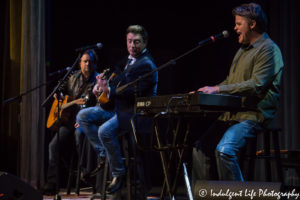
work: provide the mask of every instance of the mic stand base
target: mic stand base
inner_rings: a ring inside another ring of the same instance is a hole
[[[61,195],[59,194],[57,194],[55,195],[53,200],[61,200]]]

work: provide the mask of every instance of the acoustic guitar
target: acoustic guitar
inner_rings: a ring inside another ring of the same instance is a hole
[[[63,100],[60,100],[60,101],[55,98],[55,99],[50,110],[47,122],[47,128],[57,131],[62,122],[65,122],[69,120],[70,116],[74,110],[74,109],[70,108],[77,103],[76,102],[77,99],[72,101],[71,100],[70,96],[66,95]],[[60,116],[60,120],[58,120],[58,105],[59,103]],[[87,103],[87,100],[88,96],[85,96],[84,98]]]
[[[99,95],[98,100],[98,102],[101,104],[105,104],[109,102],[109,100],[107,92],[103,92]],[[117,75],[114,73],[112,73],[108,79],[107,78],[108,72],[109,74],[110,69],[106,69],[103,71],[103,75],[101,77],[102,81],[103,80],[107,79],[107,81],[109,81],[115,77]]]

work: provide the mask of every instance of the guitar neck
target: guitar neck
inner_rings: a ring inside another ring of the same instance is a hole
[[[61,106],[61,110],[65,109],[72,106],[76,104],[76,100],[74,100],[72,101],[67,103]]]

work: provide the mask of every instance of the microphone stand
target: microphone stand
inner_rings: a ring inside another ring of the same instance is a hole
[[[140,76],[135,80],[117,88],[116,89],[116,94],[122,93],[123,92],[130,87],[131,87],[136,84],[137,84],[137,82],[146,78],[154,73],[163,69],[167,67],[172,64],[173,65],[175,65],[178,60],[190,54],[195,51],[201,47],[205,46],[209,43],[204,42],[200,42],[197,46],[179,56],[174,59],[169,60],[168,62],[147,73],[141,76]]]
[[[139,77],[133,81],[126,84],[117,88],[116,89],[116,94],[119,94],[123,92],[130,87],[134,86],[134,90],[135,100],[137,96],[137,91],[138,83],[141,79],[142,80],[156,72],[161,70],[169,66],[170,65],[175,65],[178,60],[190,54],[195,51],[201,47],[205,46],[208,44],[207,41],[202,41],[195,47],[186,52],[179,56],[174,59],[169,60],[168,62],[147,73]],[[135,139],[137,144],[135,145],[134,146],[134,155],[136,158],[137,154],[137,149],[136,147],[140,145],[137,142],[137,137],[134,125],[133,119],[137,114],[135,113],[132,119],[131,118],[131,123],[133,130],[133,135]],[[134,171],[134,181],[136,181],[136,174]],[[135,168],[136,167],[136,163],[134,163]],[[135,197],[136,195],[136,188],[135,190]],[[134,108],[136,108],[136,104],[135,106],[134,104]],[[171,200],[171,196],[170,194],[170,198]],[[136,113],[136,109],[135,110]]]
[[[60,154],[59,149],[60,151],[59,138],[59,129],[57,132],[57,136],[56,153],[57,154],[56,161],[56,196],[55,194],[54,200],[61,200],[61,196],[59,195],[60,185],[59,168],[60,158]],[[55,93],[57,92],[62,84],[67,78],[69,75],[75,68],[82,55],[82,52],[79,52],[78,56],[73,64],[71,68],[71,70],[69,70],[61,80],[59,80],[57,85],[47,98],[45,100],[42,104],[43,108],[46,104],[54,94]],[[60,94],[56,97],[58,98],[57,109],[57,113],[58,113],[57,117],[57,121],[61,120],[60,119]]]
[[[64,77],[60,80],[59,80],[57,85],[54,89],[44,101],[42,104],[43,108],[50,99],[53,95],[53,94],[57,92],[59,88],[62,84],[67,78],[71,72],[75,69],[76,65],[80,59],[82,55],[81,51],[78,56],[72,66],[70,70],[68,70]]]
[[[2,101],[2,107],[3,107],[7,104],[11,103],[15,101],[18,101],[17,110],[17,131],[20,131],[20,125],[21,121],[20,110],[22,109],[20,109],[23,96],[25,96],[30,93],[42,87],[43,86],[47,85],[53,82],[53,80],[47,82],[39,84],[39,85],[20,94],[14,97],[8,98]],[[18,147],[20,151],[20,142],[18,142]],[[18,167],[20,167],[20,162],[19,160],[18,163]],[[18,157],[18,160],[21,158],[19,157]]]
[[[6,104],[14,101],[17,100],[21,101],[22,97],[28,94],[37,89],[38,89],[43,86],[46,85],[51,84],[49,83],[53,82],[53,80],[50,81],[45,83],[43,83],[35,87],[24,92],[17,96],[13,97],[7,99],[2,102],[2,106],[4,106]]]
[[[200,48],[207,45],[208,44],[206,40],[199,42],[199,44],[195,47],[186,52],[179,56],[174,59],[169,60],[168,62],[147,73],[143,74],[145,75],[140,76],[136,79],[133,81],[121,86],[117,88],[116,89],[116,94],[119,94],[123,92],[129,88],[130,87],[134,86],[135,88],[134,92],[135,98],[136,100],[137,94],[137,85],[140,80],[144,79],[149,76],[156,72],[161,70],[167,67],[172,64],[173,65],[175,65],[178,60],[190,54]],[[135,133],[135,129],[133,126],[133,132],[135,140],[137,144],[138,147],[139,145],[136,138],[137,138],[136,134]],[[133,117],[134,119],[137,114],[136,112]],[[136,105],[134,105],[134,110],[136,110]],[[133,121],[130,123],[133,124]]]

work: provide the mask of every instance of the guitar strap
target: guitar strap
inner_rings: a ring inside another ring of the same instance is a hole
[[[85,91],[89,84],[88,80],[87,83],[86,81],[82,87],[81,87],[79,92],[76,98],[77,100],[77,98],[81,98],[82,95]]]
[[[90,76],[89,80],[85,81],[83,81],[83,83],[81,87],[80,87],[78,92],[76,96],[75,95],[75,99],[81,98],[81,97],[83,93],[86,89],[88,86],[90,82],[90,80],[92,76]],[[73,86],[73,90],[74,92],[75,83]],[[81,77],[79,76],[76,78],[78,79]]]

